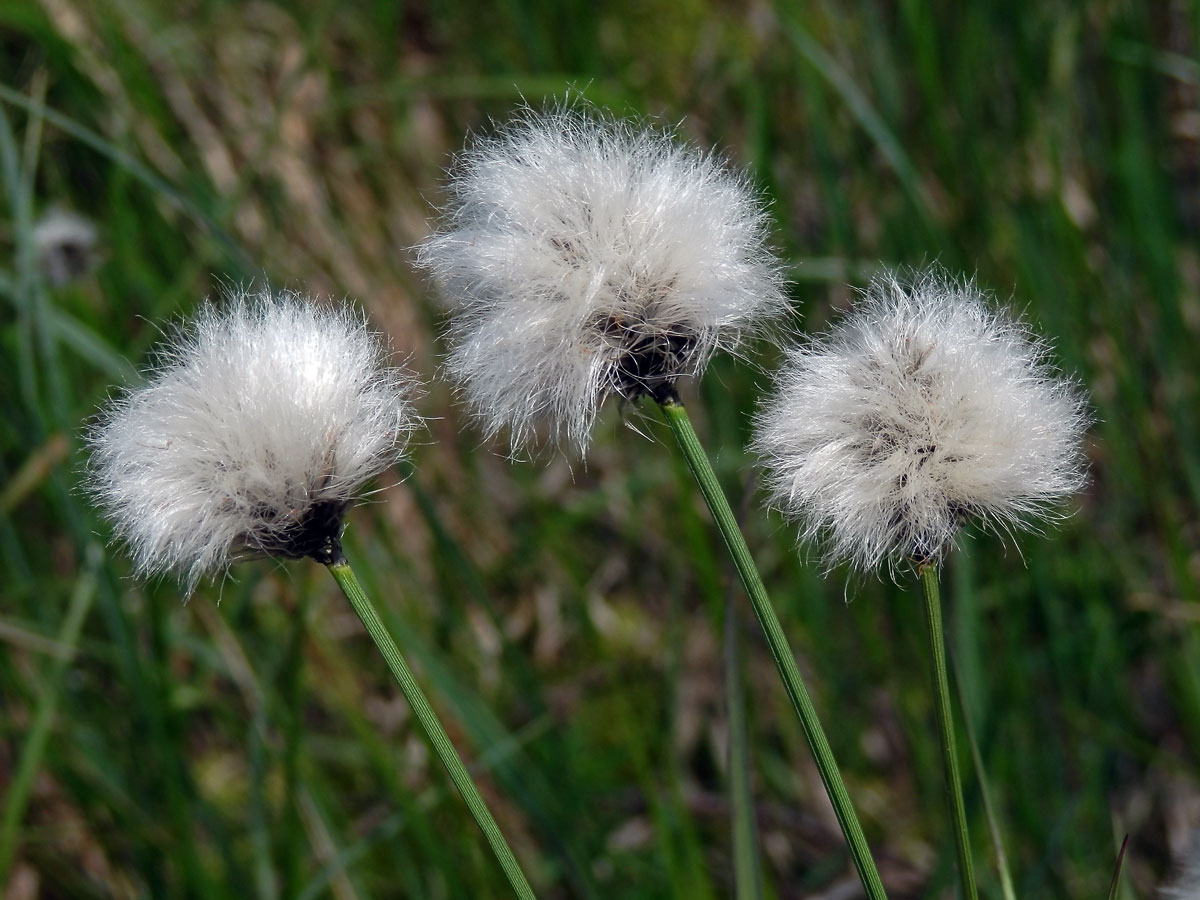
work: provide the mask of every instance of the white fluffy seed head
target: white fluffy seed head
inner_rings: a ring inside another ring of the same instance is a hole
[[[865,570],[910,559],[940,559],[968,518],[978,518],[995,530],[1006,531],[1058,516],[1054,504],[1082,487],[1087,477],[1080,441],[1090,421],[1084,394],[1075,382],[1058,374],[1049,361],[1049,348],[1018,321],[994,309],[971,281],[957,281],[936,269],[914,275],[908,284],[891,275],[875,279],[857,308],[829,335],[792,350],[777,378],[777,392],[757,417],[755,447],[769,469],[767,484],[774,505],[800,522],[802,539],[825,538],[828,563],[846,558]]]
[[[490,437],[508,428],[515,451],[529,448],[543,429],[584,451],[598,410],[606,397],[670,396],[680,376],[699,374],[715,351],[734,351],[751,332],[786,308],[781,265],[767,248],[768,220],[763,203],[747,179],[734,173],[716,157],[678,143],[669,132],[612,120],[590,109],[563,108],[543,114],[526,109],[494,137],[476,141],[453,167],[444,225],[420,247],[419,262],[431,271],[456,311],[448,333],[452,349],[446,366]]]
[[[147,384],[113,401],[90,430],[89,489],[127,544],[140,574],[178,573],[190,594],[201,577],[221,571],[240,556],[325,557],[336,551],[344,511],[366,481],[396,461],[416,423],[413,407],[414,382],[402,370],[387,367],[388,349],[368,328],[362,314],[348,307],[322,308],[296,294],[262,291],[255,295],[237,291],[224,308],[207,305],[160,353],[160,363]]]

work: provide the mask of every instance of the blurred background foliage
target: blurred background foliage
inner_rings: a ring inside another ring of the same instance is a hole
[[[572,90],[621,114],[651,115],[750,168],[772,197],[779,249],[791,260],[797,329],[819,332],[878,266],[941,261],[1021,309],[1093,391],[1092,485],[1062,529],[1014,542],[969,535],[944,574],[952,652],[1021,898],[1103,897],[1122,834],[1131,834],[1121,897],[1149,897],[1185,853],[1200,822],[1200,438],[1196,416],[1200,316],[1200,5],[1193,0],[1006,3],[669,0],[334,3],[330,0],[1,0],[0,5],[0,802],[0,885],[6,897],[503,898],[504,880],[349,608],[315,564],[245,564],[183,605],[177,585],[138,583],[79,490],[81,426],[111,390],[135,380],[162,328],[229,284],[262,281],[360,301],[428,386],[428,435],[372,503],[352,513],[347,542],[543,898],[731,897],[729,706],[721,667],[728,568],[696,493],[659,424],[636,408],[609,408],[586,465],[559,455],[513,464],[482,443],[436,374],[443,312],[411,261],[441,195],[443,170],[469,130]],[[684,394],[747,528],[893,897],[950,897],[953,872],[915,584],[820,573],[754,496],[746,427],[778,352],[763,345],[751,365],[723,359]],[[739,594],[734,621],[745,661],[752,783],[767,898],[853,898],[858,884],[768,654]],[[88,216],[100,236],[80,277],[53,285],[35,223],[56,206]],[[976,767],[968,765],[967,798],[985,897],[999,896]]]

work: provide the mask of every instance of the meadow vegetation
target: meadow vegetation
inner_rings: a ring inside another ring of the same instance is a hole
[[[427,387],[411,458],[350,514],[345,544],[541,898],[719,898],[735,893],[731,800],[745,754],[766,898],[854,897],[858,882],[786,695],[689,474],[653,408],[610,403],[601,414],[586,461],[553,450],[521,463],[481,437],[439,374],[446,309],[414,264],[414,246],[429,233],[452,153],[518,106],[575,93],[620,115],[651,116],[747,168],[771,197],[775,244],[788,262],[793,330],[821,333],[880,267],[936,263],[974,278],[1027,318],[1092,394],[1091,481],[1064,525],[1012,541],[970,532],[942,570],[948,634],[962,707],[966,806],[982,895],[1001,896],[981,789],[984,774],[1018,898],[1103,898],[1123,835],[1131,835],[1119,897],[1152,898],[1200,829],[1200,159],[1200,3],[975,1],[961,4],[678,0],[438,2],[11,0],[0,6],[0,885],[6,897],[486,898],[508,896],[503,876],[350,608],[310,562],[242,564],[183,603],[175,581],[140,582],[81,489],[83,426],[117,386],[136,383],[164,329],[231,284],[271,283],[360,303]],[[781,348],[763,341],[681,389],[773,597],[892,898],[949,897],[955,879],[916,581],[824,570],[788,524],[763,509],[747,441]],[[54,206],[94,221],[99,239],[86,272],[63,285],[45,278],[34,226]],[[730,707],[724,664],[740,655],[746,708]]]

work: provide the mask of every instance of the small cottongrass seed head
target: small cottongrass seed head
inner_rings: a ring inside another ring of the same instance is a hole
[[[770,499],[784,514],[799,521],[803,540],[823,539],[828,564],[844,559],[867,571],[887,562],[893,569],[904,560],[937,561],[953,543],[961,526],[972,517],[1001,532],[1062,516],[1054,505],[1083,486],[1087,476],[1080,442],[1090,420],[1084,393],[1076,382],[1061,375],[1051,364],[1049,347],[1009,314],[993,307],[971,280],[955,280],[937,267],[901,280],[895,273],[875,278],[855,309],[831,333],[791,350],[777,377],[776,392],[758,414],[754,447],[765,461]]]
[[[714,351],[736,351],[745,338],[786,307],[781,266],[767,247],[769,221],[764,205],[751,183],[713,155],[679,143],[672,133],[639,123],[615,120],[587,107],[562,106],[546,113],[525,109],[493,137],[477,139],[452,166],[443,226],[420,246],[418,262],[431,271],[455,311],[448,333],[451,349],[446,366],[490,438],[507,429],[515,451],[531,447],[543,431],[583,451],[599,408],[607,397],[674,399],[677,378],[700,374]]]
[[[97,262],[98,231],[94,223],[77,213],[58,207],[52,207],[33,225],[32,240],[39,264],[49,282],[57,288],[87,273]]]
[[[366,481],[398,460],[417,420],[413,411],[414,380],[400,369],[389,367],[386,343],[368,328],[362,313],[347,305],[322,307],[297,294],[264,289],[255,294],[236,290],[223,307],[208,304],[160,350],[159,363],[145,384],[112,401],[89,431],[89,491],[127,545],[140,575],[179,574],[190,594],[201,577],[222,571],[239,557],[269,556],[337,561],[344,513]]]

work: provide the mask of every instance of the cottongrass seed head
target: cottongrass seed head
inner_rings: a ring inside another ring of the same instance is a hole
[[[454,308],[447,368],[490,437],[508,428],[514,450],[529,448],[542,430],[584,451],[596,414],[606,397],[672,399],[678,377],[699,374],[715,351],[735,351],[746,336],[786,307],[781,266],[767,247],[768,219],[763,203],[749,181],[714,156],[679,143],[670,132],[609,118],[596,110],[565,106],[545,113],[525,109],[495,136],[477,140],[453,166],[443,226],[420,247],[418,262],[431,271]]]
[[[49,282],[56,287],[64,285],[83,275],[95,265],[98,260],[97,250],[98,234],[97,228],[91,221],[76,213],[57,207],[52,207],[32,227],[32,240],[39,265]]]
[[[893,274],[875,279],[854,311],[829,335],[792,350],[777,377],[777,392],[757,417],[755,447],[769,470],[767,482],[773,504],[800,522],[802,539],[824,538],[829,564],[845,558],[864,570],[909,559],[933,562],[942,556],[968,518],[975,517],[999,532],[1058,516],[1054,504],[1082,487],[1087,477],[1080,442],[1090,420],[1082,389],[1051,366],[1048,346],[1006,313],[993,309],[971,280],[957,281],[935,267],[903,283]]]
[[[160,351],[160,364],[146,384],[113,401],[90,430],[89,488],[128,546],[140,574],[180,574],[189,595],[201,577],[221,571],[238,558],[263,555],[333,562],[338,553],[344,512],[366,481],[396,461],[415,425],[412,399],[415,385],[401,369],[387,367],[388,349],[350,306],[322,307],[288,291],[274,294],[265,289],[254,295],[236,291],[223,309],[209,304]]]

